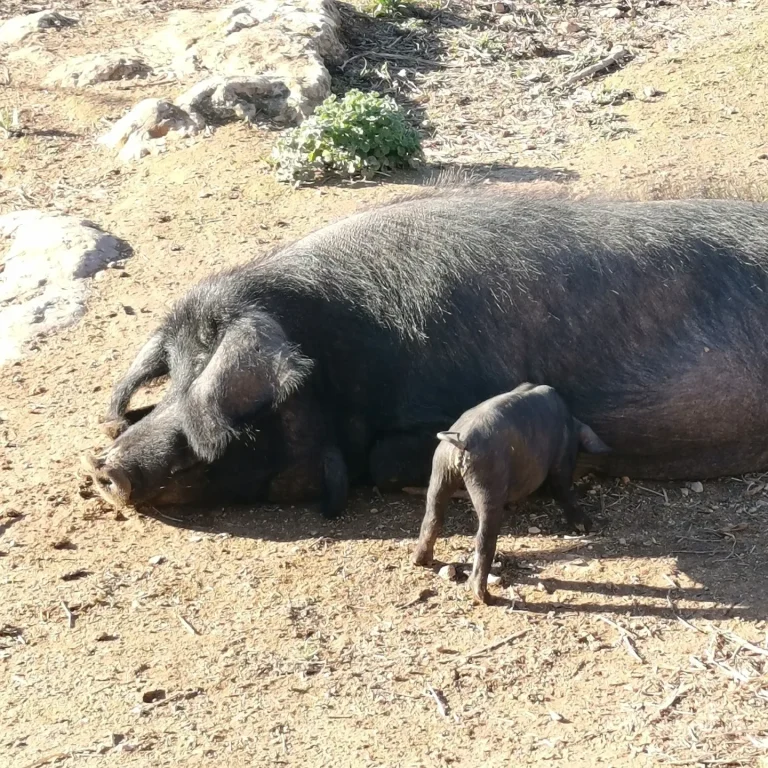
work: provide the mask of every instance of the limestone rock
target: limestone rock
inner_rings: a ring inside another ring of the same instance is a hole
[[[77,19],[52,10],[44,10],[35,13],[13,17],[0,25],[0,44],[15,45],[31,35],[42,30],[72,26],[77,23]]]
[[[52,70],[44,81],[44,85],[48,87],[60,86],[71,87],[84,87],[98,83],[137,77],[144,77],[152,73],[152,69],[144,59],[137,55],[122,54],[115,52],[104,54],[93,54],[75,57],[64,62]]]
[[[75,322],[84,312],[87,293],[86,279],[91,277],[111,263],[131,255],[127,244],[102,231],[95,223],[74,217],[34,210],[25,210],[0,216],[0,264],[3,268],[0,274],[0,364],[23,356],[25,342],[35,335],[48,333]]]
[[[212,77],[200,82],[176,100],[176,105],[188,112],[196,125],[201,128],[208,124],[235,119],[246,119],[253,122],[260,114],[269,118],[290,119],[296,115],[290,110],[290,92],[283,81],[273,76],[266,75],[251,77]]]
[[[157,141],[161,139],[175,139],[187,137],[195,134],[203,127],[184,109],[165,100],[154,98],[149,98],[140,102],[111,128],[109,132],[98,140],[101,144],[111,149],[117,149],[119,158],[124,161],[137,160],[154,151],[158,151],[164,145],[158,145]]]
[[[211,125],[232,119],[265,119],[284,124],[297,124],[330,94],[331,78],[325,64],[340,61],[344,51],[340,36],[340,16],[333,0],[245,0],[222,10],[179,10],[171,13],[166,27],[149,36],[141,52],[155,70],[167,72],[180,79],[202,76],[202,80],[177,97],[172,105],[177,109],[170,122],[181,127],[144,132],[141,138],[129,141],[124,127],[134,123],[151,107],[139,105],[101,140],[104,145],[119,148],[121,159],[135,160],[153,151],[152,138],[169,134],[192,135]],[[161,102],[167,110],[171,100]],[[158,118],[158,126],[169,122]]]

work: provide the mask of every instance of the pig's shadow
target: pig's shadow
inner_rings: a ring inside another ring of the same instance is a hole
[[[531,585],[550,593],[535,602],[525,603],[525,610],[546,613],[553,610],[657,616],[671,618],[722,620],[737,617],[749,620],[764,620],[768,615],[768,502],[746,507],[734,500],[734,480],[708,485],[707,493],[681,499],[680,484],[651,484],[625,489],[611,480],[606,481],[595,496],[585,496],[582,502],[596,524],[588,541],[568,537],[559,507],[541,496],[527,501],[508,516],[498,548],[502,564],[502,586]],[[356,489],[345,514],[335,521],[324,520],[315,506],[238,508],[141,510],[145,514],[167,524],[193,530],[262,540],[292,542],[322,538],[334,540],[416,540],[423,515],[423,499],[402,494],[382,496],[368,489]],[[449,551],[444,538],[454,536],[474,537],[477,521],[469,502],[454,501],[447,514],[445,529],[435,548],[438,559]],[[629,582],[630,576],[617,579],[615,561],[634,559],[659,560],[658,566],[644,571],[656,586]],[[616,602],[567,602],[573,592],[615,598]],[[568,577],[579,573],[589,575],[608,570],[612,577],[604,581]],[[554,564],[563,577],[543,578],[537,574]],[[538,548],[535,543],[539,536],[546,537],[551,546]],[[532,537],[528,529],[534,526],[542,532]],[[508,536],[526,537],[513,545]],[[466,559],[471,555],[471,542],[467,542]],[[403,549],[403,557],[408,558],[411,548]]]

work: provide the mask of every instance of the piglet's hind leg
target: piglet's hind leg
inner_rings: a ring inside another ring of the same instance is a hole
[[[427,493],[426,510],[422,523],[419,538],[412,557],[412,562],[417,565],[428,565],[432,563],[434,555],[434,546],[437,538],[442,528],[446,509],[454,492],[460,487],[462,481],[458,471],[451,469],[448,463],[449,457],[445,454],[450,449],[441,447],[436,450],[433,462],[433,468]]]
[[[488,602],[487,582],[495,553],[497,542],[504,516],[505,495],[492,492],[471,482],[467,482],[467,488],[479,519],[473,568],[469,581],[469,585],[476,600],[480,602]]]

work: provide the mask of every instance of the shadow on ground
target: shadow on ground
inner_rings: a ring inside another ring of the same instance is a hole
[[[523,604],[506,598],[496,598],[499,606],[536,613],[557,611],[663,617],[688,621],[729,619],[764,620],[768,612],[768,504],[746,512],[734,497],[742,489],[736,481],[713,484],[714,491],[678,502],[658,500],[665,486],[621,488],[611,480],[600,486],[598,496],[584,496],[583,503],[595,522],[593,535],[581,539],[563,535],[565,528],[560,509],[541,496],[522,505],[509,517],[501,535],[526,537],[516,543],[514,556],[508,552],[509,538],[502,539],[497,556],[501,561],[501,587],[530,585],[549,594],[540,602]],[[142,510],[145,514],[167,524],[197,531],[280,542],[314,541],[416,540],[423,512],[422,500],[403,495],[381,496],[371,489],[355,491],[347,512],[334,522],[323,519],[315,507],[265,507],[204,510],[183,509]],[[454,501],[448,513],[445,530],[437,545],[437,556],[446,551],[446,537],[474,537],[476,518],[468,502]],[[657,586],[612,581],[611,572],[626,578],[628,561],[655,561],[673,557],[677,567],[658,563],[667,585]],[[608,575],[605,581],[541,576],[542,571],[557,564],[580,568],[596,562]],[[574,603],[562,600],[563,593],[580,595]],[[679,486],[667,485],[668,496],[679,495]],[[532,538],[527,528],[534,525],[543,533]],[[462,560],[468,562],[472,547],[469,541]],[[551,546],[537,545],[543,537]],[[679,585],[688,579],[694,586]],[[435,562],[435,571],[444,563]]]

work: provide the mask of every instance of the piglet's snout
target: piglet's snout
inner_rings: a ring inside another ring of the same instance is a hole
[[[118,467],[107,465],[107,456],[96,457],[86,454],[81,459],[84,468],[92,478],[96,489],[106,500],[117,506],[123,506],[129,503],[131,492],[131,483],[126,473]]]

